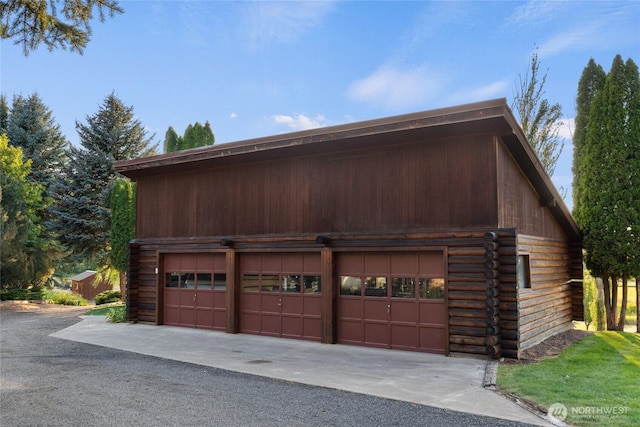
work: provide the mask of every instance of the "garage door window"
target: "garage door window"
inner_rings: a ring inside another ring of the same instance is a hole
[[[420,299],[444,299],[444,278],[419,278],[419,289]]]
[[[321,277],[318,275],[305,276],[297,274],[268,275],[250,274],[244,274],[242,280],[242,290],[246,292],[273,292],[294,293],[317,294],[321,293]]]
[[[365,277],[365,296],[382,297],[387,297],[387,277]]]
[[[415,298],[415,282],[413,278],[403,277],[395,277],[391,279],[392,283],[392,287],[391,289],[392,293],[392,297],[397,298]]]
[[[340,276],[340,287],[341,285],[340,291],[341,295],[355,295],[360,296],[361,294],[362,279],[360,277],[348,276]]]

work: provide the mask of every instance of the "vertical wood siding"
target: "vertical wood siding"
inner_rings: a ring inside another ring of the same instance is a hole
[[[291,157],[266,162],[209,169],[192,172],[141,178],[137,181],[138,238],[196,237],[222,235],[288,235],[330,232],[404,232],[408,230],[467,228],[496,226],[496,177],[493,139],[489,134],[469,137],[431,141],[420,141],[383,148],[328,153],[321,156]]]

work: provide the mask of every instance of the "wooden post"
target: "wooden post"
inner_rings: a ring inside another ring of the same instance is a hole
[[[240,305],[240,300],[241,282],[238,259],[238,256],[235,250],[231,249],[226,252],[226,333],[239,333]]]
[[[335,323],[337,306],[336,301],[336,290],[334,285],[333,262],[333,252],[330,248],[324,247],[321,252],[321,275],[322,287],[321,330],[321,342],[327,344],[332,344],[336,342],[336,325]]]

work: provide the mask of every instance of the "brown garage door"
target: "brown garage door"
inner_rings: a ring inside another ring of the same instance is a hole
[[[439,252],[427,253],[373,253],[341,254],[337,256],[337,272],[339,288],[338,309],[338,326],[337,337],[339,343],[373,346],[438,353],[445,353],[446,349],[445,325],[447,317],[445,301],[445,283],[443,254]]]
[[[321,312],[321,300],[320,257],[319,253],[273,254],[242,254],[240,259],[242,288],[241,293],[240,332],[283,337],[316,340],[320,340],[321,332],[320,316]]]
[[[226,326],[226,267],[224,254],[165,254],[164,259],[164,310],[163,314],[164,324],[169,325],[224,330]]]

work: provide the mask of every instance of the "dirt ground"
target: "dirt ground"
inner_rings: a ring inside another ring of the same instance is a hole
[[[572,329],[553,336],[529,349],[523,351],[519,360],[509,359],[504,359],[502,363],[509,364],[522,364],[535,363],[548,358],[556,356],[566,348],[586,337],[592,334],[592,332]]]

